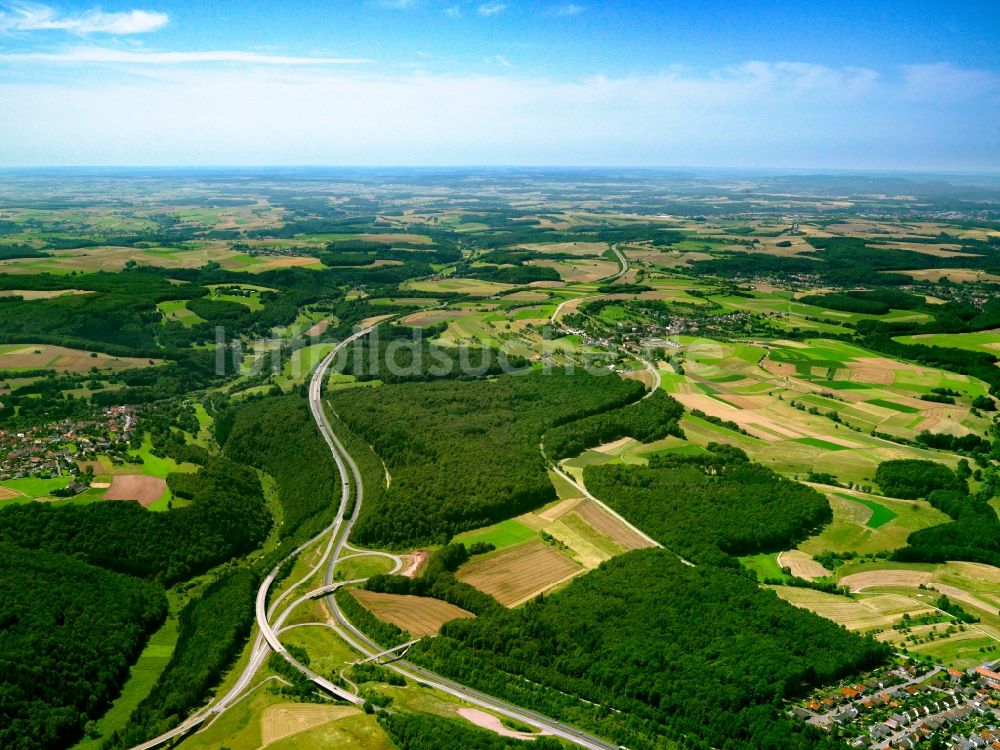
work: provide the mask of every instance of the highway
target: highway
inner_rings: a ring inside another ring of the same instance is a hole
[[[268,575],[260,585],[255,602],[255,615],[259,631],[253,642],[249,661],[232,687],[225,695],[192,715],[172,730],[136,746],[131,750],[150,750],[183,737],[203,723],[224,712],[245,694],[254,676],[272,652],[278,653],[300,672],[326,692],[357,705],[365,702],[358,695],[336,685],[297,661],[282,644],[278,636],[286,619],[297,606],[311,598],[323,595],[335,622],[325,623],[366,659],[376,658],[389,650],[370,639],[351,624],[339,609],[332,592],[341,586],[362,581],[333,581],[337,562],[363,554],[348,545],[348,539],[363,502],[363,482],[358,467],[333,430],[323,408],[322,387],[327,371],[338,353],[352,342],[370,333],[375,325],[358,331],[340,343],[319,363],[310,380],[308,395],[312,415],[337,465],[342,479],[341,496],[336,517],[330,525],[287,555]],[[413,681],[434,688],[479,707],[520,722],[589,750],[617,750],[618,746],[538,713],[506,702],[472,689],[400,659],[384,665]],[[267,608],[267,601],[270,589],[283,565],[328,536],[326,547],[319,560],[306,575],[291,585]],[[287,606],[276,619],[274,614],[289,595],[317,572],[325,563],[324,586],[305,592]],[[394,571],[398,571],[403,563],[398,556],[387,553],[372,552],[394,560]],[[345,517],[353,487],[355,500],[350,518]]]
[[[385,665],[406,678],[439,690],[477,706],[526,724],[590,750],[616,750],[617,746],[538,713],[514,705],[472,689],[401,659]],[[335,533],[336,540],[333,554],[329,559],[324,580],[326,586],[333,585],[334,572],[363,502],[363,482],[359,469],[334,432],[322,407],[321,386],[332,356],[323,360],[318,367],[309,390],[310,407],[319,428],[335,456],[339,453],[338,467],[343,462],[349,469],[355,492],[355,501],[352,514]],[[368,660],[388,650],[374,642],[350,623],[340,610],[332,594],[326,597],[326,603],[335,622],[329,625],[344,640]]]

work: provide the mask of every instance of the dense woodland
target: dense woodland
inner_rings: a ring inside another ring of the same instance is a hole
[[[698,563],[712,562],[733,565],[738,563],[725,558],[791,548],[817,528],[833,519],[827,499],[810,487],[782,477],[766,467],[747,461],[737,450],[722,448],[720,452],[706,457],[654,457],[648,467],[625,465],[592,466],[585,469],[585,481],[589,490],[641,529],[682,557]]]
[[[98,568],[67,556],[0,544],[0,746],[12,750],[58,749],[68,747],[83,735],[84,723],[101,715],[118,693],[149,635],[162,623],[166,613],[166,600],[161,586]]]
[[[967,494],[969,486],[948,467],[936,462],[924,460],[900,459],[881,462],[877,468],[875,479],[885,494],[891,497],[906,499],[926,498],[935,491],[948,489]]]
[[[664,737],[685,747],[730,750],[818,750],[842,747],[825,733],[785,716],[781,700],[807,692],[808,688],[876,665],[890,655],[888,646],[852,634],[829,621],[792,606],[738,573],[707,565],[686,567],[667,549],[635,551],[603,563],[596,571],[575,579],[568,588],[514,610],[448,623],[438,638],[424,640],[410,650],[408,658],[442,674],[518,704],[576,724],[636,750],[657,747]]]
[[[578,455],[587,449],[625,437],[631,437],[643,443],[653,442],[669,435],[684,437],[678,422],[683,413],[682,405],[663,391],[656,391],[648,397],[629,405],[554,427],[544,433],[545,454],[556,460]]]
[[[23,547],[77,555],[91,563],[116,571],[156,579],[166,585],[187,579],[233,557],[251,552],[264,540],[272,524],[255,471],[220,456],[195,475],[178,480],[183,493],[190,496],[190,505],[161,513],[151,512],[132,501],[121,501],[59,506],[37,503],[9,506],[0,510],[0,540]]]
[[[913,461],[909,462],[891,461],[880,464],[877,475],[888,475],[897,496],[925,497],[931,505],[947,514],[952,521],[913,532],[908,538],[908,546],[893,552],[894,558],[901,561],[941,563],[951,560],[961,560],[1000,566],[1000,518],[988,502],[996,494],[1000,480],[995,471],[989,471],[980,490],[971,495],[967,484],[947,467],[929,462]]]
[[[388,385],[372,390],[333,391],[329,396],[333,409],[350,428],[373,446],[392,476],[392,483],[378,502],[366,499],[353,534],[363,544],[398,546],[444,542],[455,533],[505,519],[545,503],[555,496],[538,443],[547,428],[635,401],[643,392],[642,384],[612,375],[596,376],[581,372],[558,371],[484,380]]]
[[[242,568],[224,574],[208,586],[200,596],[189,603],[181,612],[178,641],[169,663],[150,693],[133,712],[127,730],[103,743],[106,750],[121,750],[167,731],[180,722],[193,710],[202,705],[209,690],[217,684],[226,670],[234,662],[247,639],[254,621],[253,601],[259,579],[252,569]]]
[[[298,394],[251,400],[240,404],[217,422],[218,436],[226,454],[239,461],[257,467],[271,475],[277,482],[282,513],[279,534],[283,540],[290,540],[298,544],[321,530],[333,519],[341,498],[341,480],[329,450],[314,422],[306,399]]]

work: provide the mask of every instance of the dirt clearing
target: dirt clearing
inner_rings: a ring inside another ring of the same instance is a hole
[[[501,721],[496,717],[478,709],[470,708],[460,708],[457,713],[463,718],[484,729],[492,731],[501,736],[510,737],[525,740],[535,740],[537,735],[531,733],[525,732],[514,731],[503,725]]]
[[[417,637],[436,635],[444,623],[457,618],[472,618],[474,615],[456,606],[434,598],[406,595],[387,594],[352,588],[351,593],[359,602],[380,619],[395,625]]]
[[[167,488],[166,482],[164,479],[139,475],[121,475],[113,477],[110,487],[103,497],[108,500],[136,500],[144,507],[148,507],[161,497]]]
[[[328,319],[323,319],[305,331],[303,335],[310,336],[317,336],[323,334],[328,327],[331,321]]]

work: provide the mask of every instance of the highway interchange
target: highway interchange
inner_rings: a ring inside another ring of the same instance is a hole
[[[333,430],[323,406],[322,387],[329,367],[340,351],[376,328],[372,326],[358,331],[338,344],[318,365],[311,378],[308,391],[310,409],[338,467],[342,482],[337,514],[329,526],[286,556],[268,575],[260,585],[255,603],[258,632],[254,639],[248,662],[229,691],[168,732],[136,746],[131,750],[149,750],[183,738],[200,726],[209,724],[253,689],[251,682],[271,653],[277,653],[325,692],[347,702],[362,705],[365,701],[357,694],[335,684],[297,661],[284,646],[278,637],[287,618],[296,607],[308,600],[324,596],[333,621],[315,624],[329,627],[361,655],[361,660],[373,659],[387,651],[353,626],[339,609],[333,595],[335,588],[362,580],[333,581],[337,562],[366,553],[348,546],[348,539],[363,502],[363,480],[356,464]],[[616,750],[616,745],[533,711],[519,707],[467,687],[401,659],[397,659],[385,665],[408,679],[456,697],[468,703],[522,723],[590,750]],[[270,590],[282,568],[307,549],[326,541],[320,560],[305,575],[291,585],[267,607]],[[312,578],[325,565],[323,586],[303,593],[274,617],[290,594]],[[387,553],[373,552],[394,559],[393,573],[401,569],[403,560]],[[619,275],[628,269],[625,259]],[[354,494],[353,507],[350,501],[352,489]],[[345,518],[349,507],[352,514]]]

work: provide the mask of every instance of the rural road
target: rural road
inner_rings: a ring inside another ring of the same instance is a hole
[[[618,244],[614,244],[610,247],[619,260],[621,267],[618,271],[611,275],[600,279],[598,283],[610,283],[622,277],[630,268],[628,259],[618,248]],[[550,317],[551,324],[558,324],[557,319],[562,311],[563,307],[569,302],[579,299],[587,299],[591,297],[572,297],[565,300],[558,305]],[[592,295],[595,298],[599,295]]]

